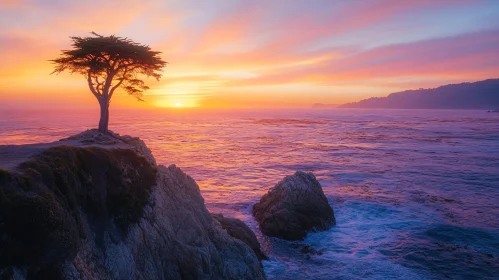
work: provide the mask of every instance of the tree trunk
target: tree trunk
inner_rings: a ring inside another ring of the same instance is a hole
[[[100,117],[99,126],[98,130],[101,132],[106,133],[108,132],[109,116],[109,102],[106,101],[108,100],[101,100],[100,102],[99,100],[100,108]]]

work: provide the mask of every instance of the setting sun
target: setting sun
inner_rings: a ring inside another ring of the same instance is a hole
[[[153,104],[155,107],[168,108],[190,108],[199,107],[198,100],[195,98],[190,98],[190,96],[186,95],[182,95],[178,94],[178,95],[173,94],[170,96],[163,96],[159,97],[154,100]]]

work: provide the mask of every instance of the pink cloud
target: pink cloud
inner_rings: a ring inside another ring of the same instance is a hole
[[[290,83],[295,82],[304,82],[329,85],[337,82],[352,81],[359,81],[365,79],[408,76],[441,76],[446,77],[455,76],[464,77],[472,75],[479,69],[481,74],[486,74],[488,78],[499,74],[499,58],[496,53],[499,46],[499,30],[490,30],[475,33],[418,42],[385,46],[355,53],[317,65],[312,65],[287,69],[275,74],[251,79],[235,81],[229,85],[234,86]]]

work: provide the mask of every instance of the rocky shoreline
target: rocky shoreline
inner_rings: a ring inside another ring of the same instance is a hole
[[[0,279],[266,279],[261,260],[268,260],[253,231],[240,220],[208,212],[198,186],[195,181],[178,167],[158,165],[145,143],[138,138],[89,130],[56,142],[31,145],[0,146],[0,155],[4,159],[0,163]],[[300,171],[283,179],[254,205],[253,212],[262,232],[269,236],[290,240],[302,240],[308,232],[326,230],[335,224],[334,212],[314,175]]]
[[[137,138],[112,134],[101,134],[94,129],[50,144],[0,147],[0,153],[14,162],[4,160],[0,165],[0,279],[266,279],[265,275],[256,252],[242,241],[256,239],[252,232],[245,232],[246,238],[236,238],[226,230],[218,219],[212,217],[206,208],[198,186],[194,180],[173,164],[168,167],[157,165],[145,143]]]

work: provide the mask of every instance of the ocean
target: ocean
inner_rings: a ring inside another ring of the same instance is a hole
[[[141,137],[151,149],[158,163],[165,165],[175,164],[196,180],[210,212],[241,219],[253,229],[270,260],[263,263],[268,279],[499,279],[499,114],[468,110],[285,109],[277,110],[121,110],[111,110],[110,129],[118,133]],[[335,213],[337,225],[326,232],[310,233],[304,241],[291,242],[263,236],[251,214],[252,205],[284,176],[293,174],[297,169],[315,173]],[[23,144],[54,141],[97,126],[98,108],[94,110],[1,110],[0,115],[0,144]]]

